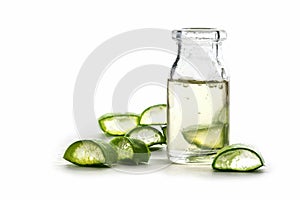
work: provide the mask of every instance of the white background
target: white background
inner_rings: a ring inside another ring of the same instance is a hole
[[[22,198],[39,199],[122,199],[160,199],[164,198],[193,199],[259,199],[276,197],[290,199],[298,198],[297,186],[299,178],[299,101],[298,75],[299,61],[299,7],[296,1],[287,0],[283,1],[188,1],[76,1],[12,1],[0,2],[0,123],[1,144],[0,169],[1,199],[18,199]],[[225,29],[228,33],[228,39],[224,44],[224,57],[231,74],[231,128],[232,142],[242,142],[255,145],[261,151],[268,165],[261,173],[217,173],[207,169],[183,167],[179,166],[149,174],[134,175],[113,171],[109,169],[93,169],[75,168],[61,164],[60,157],[67,145],[78,138],[73,120],[72,105],[72,98],[75,81],[82,64],[89,54],[100,44],[114,35],[137,28],[152,28],[177,29],[183,27],[216,27]]]

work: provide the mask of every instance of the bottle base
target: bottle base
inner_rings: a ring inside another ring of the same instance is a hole
[[[216,156],[217,150],[209,150],[209,151],[198,153],[197,154],[193,153],[181,152],[182,153],[174,152],[168,152],[168,157],[171,162],[179,164],[195,164],[204,165],[208,165],[212,164],[212,162],[215,156]]]

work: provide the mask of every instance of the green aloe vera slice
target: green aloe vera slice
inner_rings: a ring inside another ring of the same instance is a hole
[[[115,163],[117,162],[117,154],[115,150],[108,144],[102,141],[85,140],[81,140],[75,142],[68,147],[64,154],[63,158],[68,161],[74,164],[81,166],[110,166]]]
[[[98,119],[98,123],[99,123],[101,129],[106,133],[110,135],[117,136],[125,135],[126,133],[136,127],[139,123],[139,115],[134,114],[130,113],[123,114],[113,113],[109,113],[102,116]]]
[[[147,108],[143,111],[141,115],[140,122],[138,122],[142,125],[165,125],[167,124],[166,113],[167,105],[165,104],[157,104],[159,105],[154,105]]]
[[[221,171],[252,171],[257,169],[263,166],[264,165],[264,161],[260,153],[259,153],[251,147],[247,145],[243,144],[234,144],[225,147],[219,151],[213,161],[212,165],[213,169]]]
[[[150,146],[158,144],[165,144],[166,140],[163,134],[156,129],[152,127],[148,126],[141,126],[143,127],[138,127],[133,129],[124,136],[126,136],[130,138],[138,139],[143,141],[148,146]]]
[[[131,164],[147,163],[149,160],[151,154],[149,149],[147,145],[142,141],[137,139],[119,136],[114,138],[110,141],[110,143],[114,149],[115,148],[118,154],[118,160],[122,162],[122,163]]]

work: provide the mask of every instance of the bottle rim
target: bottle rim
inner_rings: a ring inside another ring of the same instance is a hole
[[[219,42],[225,40],[227,37],[226,31],[221,29],[213,28],[183,28],[179,30],[173,30],[172,33],[172,38],[176,40],[187,40],[189,39],[199,41],[206,41]]]

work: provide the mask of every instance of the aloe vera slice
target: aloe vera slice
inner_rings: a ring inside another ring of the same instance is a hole
[[[143,127],[138,127],[133,129],[124,136],[126,136],[130,138],[138,139],[143,141],[147,146],[150,146],[158,144],[163,144],[167,141],[166,140],[163,134],[156,129],[152,127],[148,126],[141,126]]]
[[[217,125],[207,126],[203,126],[199,125],[191,126],[187,128],[183,129],[182,134],[184,138],[188,143],[193,144],[199,147],[204,148],[215,149],[222,148],[225,144],[227,140],[226,141],[225,135],[227,131],[226,130],[227,126],[223,124],[215,124]]]
[[[251,147],[247,145],[243,144],[234,144],[225,147],[219,151],[213,161],[212,165],[213,169],[221,171],[252,171],[257,169],[263,166],[264,165],[264,161],[260,153],[259,153]]]
[[[101,129],[106,133],[110,135],[116,136],[120,136],[124,135],[129,131],[136,127],[138,127],[137,126],[139,122],[139,115],[134,114],[130,113],[123,114],[113,113],[109,113],[102,116],[98,119],[98,123],[99,123]]]
[[[68,161],[74,164],[81,166],[110,166],[115,163],[117,162],[117,154],[115,150],[108,144],[102,141],[82,140],[75,142],[68,147],[64,154],[63,158]]]
[[[110,141],[110,143],[114,149],[115,148],[118,154],[118,160],[126,164],[132,164],[147,163],[149,160],[151,154],[149,149],[147,145],[142,141],[137,139],[119,136],[114,138]]]
[[[140,122],[138,122],[142,125],[165,125],[167,124],[166,113],[167,105],[165,104],[159,104],[157,105],[151,106],[147,108],[143,111],[141,115]]]

